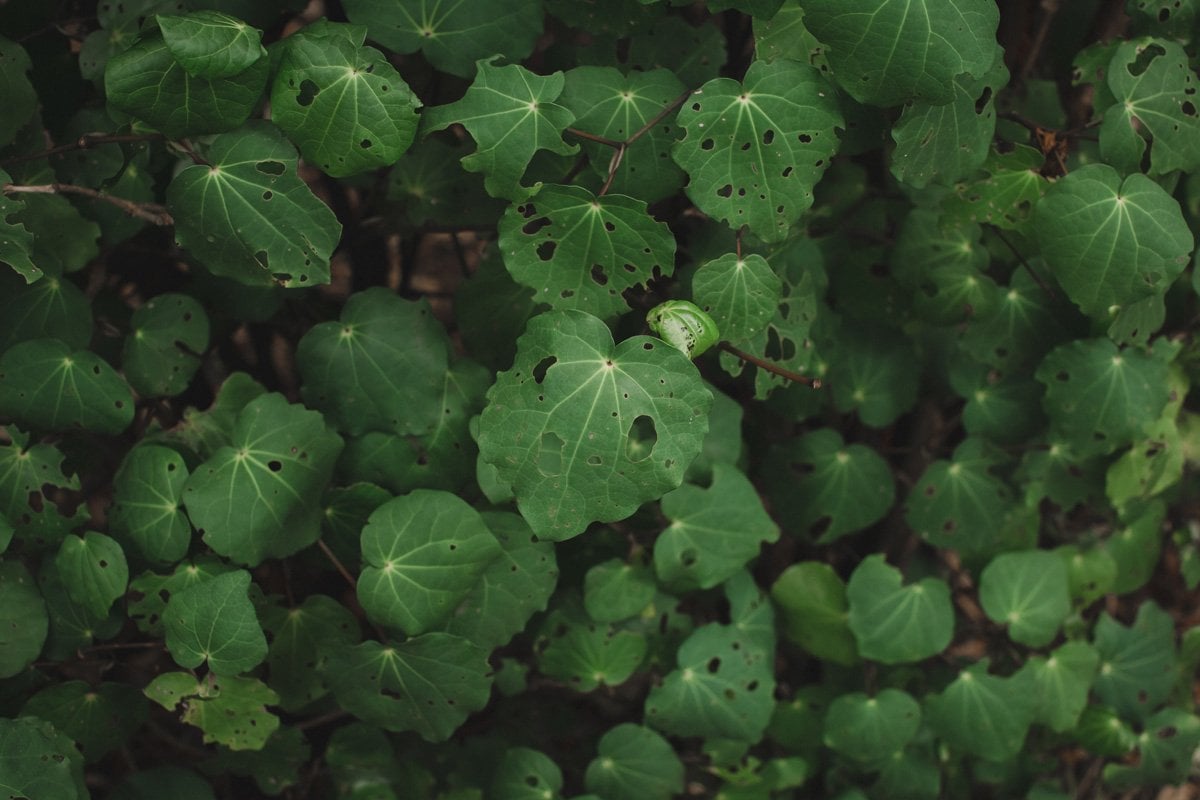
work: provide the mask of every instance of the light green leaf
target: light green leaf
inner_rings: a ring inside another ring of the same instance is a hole
[[[612,317],[630,309],[621,292],[643,285],[658,275],[670,275],[674,272],[675,240],[668,227],[648,214],[644,201],[611,193],[599,198],[583,187],[547,185],[522,204],[510,206],[500,223],[500,247],[506,267],[516,281],[535,290],[535,299],[557,309],[577,309],[603,318]]]
[[[206,661],[212,672],[224,676],[231,676],[248,671],[262,662],[267,656],[268,646],[254,608],[247,594],[251,580],[250,573],[243,569],[216,576],[172,595],[163,614],[167,646],[173,658],[181,666],[194,669]]]
[[[181,507],[183,488],[189,473],[182,457],[172,449],[155,445],[141,445],[133,449],[125,458],[113,482],[113,505],[109,513],[109,524],[114,535],[135,546],[140,555],[152,562],[166,564],[177,562],[186,555],[191,539],[191,525]]]
[[[377,287],[353,294],[344,306],[339,321],[322,323],[310,329],[299,342],[296,359],[303,381],[304,402],[325,414],[329,421],[341,431],[355,436],[370,431],[423,434],[435,426],[443,413],[442,397],[450,347],[446,332],[433,316],[427,301],[406,301],[383,287]]]
[[[693,360],[720,342],[722,337],[713,319],[695,304],[686,300],[670,300],[659,304],[646,313],[646,322],[652,332]]]
[[[333,691],[342,707],[364,721],[392,731],[414,731],[428,741],[445,742],[470,713],[484,708],[490,693],[492,670],[487,661],[488,651],[460,637],[442,633],[428,633],[410,639],[399,645],[385,645],[370,640],[352,648],[342,648],[330,653],[327,671]]]
[[[261,43],[262,32],[234,17],[214,10],[198,10],[183,16],[157,15],[156,19],[166,45],[171,54],[190,76],[209,79],[231,78],[249,68],[268,53]]]
[[[106,535],[90,531],[82,537],[75,535],[66,535],[55,558],[55,563],[70,597],[98,619],[106,617],[114,601],[125,594],[128,583],[128,566],[121,545]]]
[[[128,615],[142,632],[161,638],[164,634],[164,627],[162,619],[169,601],[176,594],[220,575],[235,571],[233,567],[213,557],[205,557],[183,562],[169,575],[161,575],[146,571],[131,581],[128,605]]]
[[[662,512],[671,522],[654,543],[654,564],[659,581],[680,591],[713,588],[733,576],[758,554],[762,543],[778,541],[779,530],[766,511],[753,484],[734,466],[716,462],[712,467],[712,478],[708,488],[687,484],[663,496]]]
[[[741,83],[722,77],[706,83],[681,108],[677,122],[687,133],[673,148],[673,159],[689,174],[688,195],[701,210],[737,229],[744,225],[767,242],[786,239],[792,225],[813,203],[812,191],[838,146],[835,129],[844,123],[833,94],[815,69],[793,61],[753,62]]]
[[[668,800],[684,791],[684,766],[668,741],[651,729],[631,723],[622,723],[606,732],[597,745],[598,755],[588,765],[585,777],[585,784],[588,790],[608,800]]]
[[[1031,550],[1004,553],[993,558],[979,577],[979,599],[984,611],[992,621],[1008,627],[1009,636],[1016,642],[1031,647],[1043,647],[1053,640],[1061,624],[1071,609],[1066,565],[1059,556],[1049,551]]]
[[[420,101],[379,50],[358,46],[343,37],[306,35],[302,32],[285,40],[285,49],[271,92],[272,118],[297,145],[303,157],[334,177],[343,177],[393,164],[408,149],[416,133]]]
[[[477,511],[461,499],[447,492],[419,489],[407,495],[389,500],[372,513],[362,533],[362,552],[364,567],[357,584],[357,596],[368,616],[374,622],[399,629],[412,636],[431,630],[447,619],[457,605],[465,599],[489,564],[500,552],[499,544]]]
[[[818,658],[849,666],[858,662],[857,644],[849,626],[845,583],[828,564],[814,561],[804,561],[788,567],[776,580],[771,589],[771,597],[780,612],[784,635]]]
[[[19,219],[20,212],[25,207],[23,201],[0,192],[0,263],[6,263],[28,283],[35,282],[44,275],[43,269],[35,265],[34,234]],[[12,177],[0,168],[0,186],[11,183]],[[0,36],[0,71],[4,68],[4,39]],[[4,338],[0,336],[0,343]]]
[[[541,752],[530,748],[518,747],[506,750],[491,780],[489,798],[496,800],[557,800],[562,797],[563,776],[559,767],[547,756]]]
[[[22,427],[55,430],[79,428],[101,434],[118,434],[125,430],[133,420],[134,404],[129,387],[117,372],[96,354],[83,350],[74,350],[66,343],[53,339],[35,339],[12,346],[0,358],[0,417],[8,417]]]
[[[285,710],[297,711],[328,694],[328,680],[325,675],[330,652],[357,644],[361,637],[358,622],[350,610],[332,598],[321,594],[308,595],[300,606],[289,608],[274,607],[264,616],[264,626],[272,635],[266,661],[269,671],[268,686],[279,695],[278,705]]]
[[[647,567],[639,563],[629,563],[617,557],[594,565],[585,573],[583,602],[589,617],[594,621],[603,623],[616,622],[638,616],[653,600],[657,590],[653,574]]]
[[[152,298],[134,312],[122,352],[122,368],[132,387],[143,396],[174,396],[183,392],[191,381],[209,344],[209,320],[203,306],[189,295],[164,292]]]
[[[888,565],[883,555],[875,554],[865,558],[853,572],[847,587],[847,598],[849,605],[849,625],[858,643],[858,650],[862,657],[890,664],[916,662],[937,654],[951,642],[954,626],[954,614],[949,588],[944,581],[930,577],[904,587],[900,571]]]
[[[297,155],[276,126],[257,120],[234,132],[215,138],[206,154],[211,165],[191,165],[176,175],[167,190],[167,206],[174,218],[176,240],[212,272],[252,286],[309,286],[329,282],[329,258],[341,235],[341,226],[327,206],[319,200],[297,174]]]
[[[15,719],[0,718],[0,785],[10,797],[26,800],[88,800],[90,794],[84,781],[83,759],[68,738],[57,731],[52,724],[34,717],[23,717]]]
[[[999,21],[999,9],[989,0],[819,0],[806,0],[804,22],[809,31],[827,47],[826,55],[838,83],[855,101],[878,106],[892,106],[919,99],[936,105],[953,101],[955,78],[964,73],[977,78],[983,76],[996,59],[995,37]]]
[[[1088,315],[1104,316],[1111,305],[1123,305],[1163,290],[1183,271],[1193,247],[1193,237],[1183,218],[1179,204],[1159,185],[1141,173],[1122,178],[1116,170],[1105,164],[1091,164],[1075,170],[1052,185],[1035,209],[1034,227],[1040,251],[1052,273],[1071,300]]]
[[[949,746],[991,761],[1004,761],[1020,752],[1033,716],[1033,698],[1027,677],[1020,674],[1006,678],[987,674],[989,659],[985,658],[961,671],[958,676],[945,690],[926,698],[927,718],[931,726]]]
[[[107,753],[123,745],[147,718],[147,700],[138,689],[123,683],[101,682],[96,688],[80,680],[70,680],[60,683],[52,684],[31,697],[21,709],[21,715],[37,717],[53,724],[60,732],[74,741],[87,761],[94,762]]]
[[[1075,727],[1088,701],[1089,690],[1097,673],[1099,655],[1091,645],[1085,642],[1074,641],[1065,643],[1050,653],[1049,657],[1031,656],[1022,667],[1022,671],[1030,672],[1037,696],[1033,707],[1034,721],[1042,723],[1057,732],[1067,732]]]
[[[19,561],[0,561],[0,678],[9,678],[22,672],[41,652],[48,633],[49,621],[45,604],[27,569]]]
[[[242,564],[256,566],[267,557],[283,558],[312,544],[320,535],[320,493],[328,483],[343,443],[339,436],[327,428],[321,415],[297,405],[290,405],[281,394],[265,394],[247,404],[238,415],[229,445],[221,447],[192,473],[184,487],[183,501],[192,522],[215,551]]]
[[[426,109],[422,115],[422,131],[427,134],[460,122],[476,141],[477,151],[461,160],[466,171],[484,173],[486,190],[493,196],[516,201],[523,200],[539,188],[522,186],[521,179],[536,151],[545,150],[563,155],[573,155],[579,148],[562,141],[562,131],[574,121],[574,115],[562,106],[554,103],[562,91],[564,80],[562,72],[540,77],[518,65],[492,66],[491,59],[479,60],[475,80],[462,99],[450,104]]]
[[[37,93],[28,76],[33,66],[28,54],[21,45],[0,35],[0,96],[5,97],[5,113],[0,119],[0,147],[6,146],[13,141],[18,131],[36,112],[38,104]],[[9,179],[5,173],[0,179],[1,184]],[[4,245],[4,240],[0,238],[0,246]],[[0,249],[0,256],[5,251]]]
[[[1030,219],[1034,208],[1050,184],[1039,172],[1045,159],[1039,151],[1026,145],[1016,144],[1012,150],[1003,154],[992,149],[981,167],[986,175],[960,182],[954,186],[954,193],[948,196],[944,202],[942,211],[947,221],[986,223],[1007,230],[1022,229]]]
[[[176,138],[231,131],[246,122],[258,103],[266,83],[269,71],[268,58],[260,58],[236,75],[219,78],[194,77],[176,60],[160,32],[147,34],[133,46],[109,59],[104,71],[105,93],[112,108],[138,118],[170,138]]]
[[[724,340],[736,342],[752,339],[763,331],[774,315],[782,296],[782,281],[762,256],[752,253],[741,259],[735,254],[729,254],[700,265],[692,277],[692,299],[706,312],[712,316]]]
[[[599,319],[578,311],[544,313],[533,318],[519,341],[514,368],[500,374],[488,394],[489,404],[481,415],[478,439],[482,461],[496,467],[500,479],[512,485],[522,514],[540,538],[558,541],[578,535],[593,521],[611,522],[627,517],[641,505],[680,485],[686,467],[701,449],[711,398],[690,359],[659,339],[637,335],[615,346],[608,328]]]
[[[181,720],[203,730],[205,743],[218,743],[233,750],[261,750],[270,736],[280,726],[279,718],[266,710],[266,706],[276,704],[278,696],[258,679],[247,677],[217,677],[213,672],[200,681],[183,671],[159,674],[144,690],[147,696],[168,710],[173,710],[182,702]]]
[[[344,9],[352,22],[366,26],[371,39],[398,53],[412,53],[419,49],[435,69],[469,79],[474,74],[477,60],[501,52],[514,62],[521,61],[531,54],[542,29],[544,12],[540,0],[508,0],[493,13],[483,13],[471,4],[455,3],[447,4],[432,0],[346,0]]]
[[[1141,721],[1147,718],[1167,700],[1177,677],[1174,623],[1171,617],[1152,601],[1144,601],[1140,606],[1133,624],[1126,627],[1105,613],[1098,619],[1094,632],[1094,645],[1100,656],[1099,670],[1093,689],[1102,702],[1116,710],[1123,717],[1132,721]]]
[[[921,722],[921,707],[908,693],[895,689],[885,689],[870,697],[861,691],[842,695],[829,705],[824,724],[824,743],[842,755],[861,763],[870,764],[880,761],[902,750],[917,732]]]

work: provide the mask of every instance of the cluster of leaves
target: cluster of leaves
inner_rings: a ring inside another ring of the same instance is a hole
[[[1189,385],[1199,374],[1200,269],[1192,261],[1200,213],[1200,4],[1192,0],[1057,3],[981,0],[340,0],[74,0],[0,4],[0,700],[0,788],[31,800],[243,797],[653,800],[683,794],[730,800],[1129,796],[1188,780],[1200,738],[1194,678],[1200,658],[1200,421]]]

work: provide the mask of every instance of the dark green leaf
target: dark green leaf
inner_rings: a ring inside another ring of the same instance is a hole
[[[263,661],[267,655],[267,644],[253,606],[247,595],[250,584],[250,574],[243,569],[213,577],[172,595],[163,614],[167,646],[176,662],[182,667],[193,668],[207,661],[212,672],[224,676],[232,676],[248,671]]]
[[[176,451],[155,445],[142,445],[131,451],[126,457],[113,481],[113,505],[108,519],[114,534],[134,545],[141,556],[152,562],[167,564],[176,562],[186,555],[191,539],[191,525],[181,506],[183,489],[189,474],[183,459]]]
[[[606,799],[621,800],[668,800],[682,792],[684,785],[684,766],[668,741],[650,729],[631,723],[623,723],[607,731],[598,743],[598,755],[588,765],[585,781],[588,790]]]
[[[199,10],[183,16],[157,15],[157,22],[167,47],[174,58],[190,76],[215,79],[234,77],[250,67],[267,53],[261,44],[262,33],[244,22],[219,11]]]
[[[134,687],[122,683],[104,682],[93,688],[83,681],[71,680],[49,686],[31,697],[21,710],[22,716],[37,717],[51,723],[63,734],[73,739],[87,761],[93,762],[112,750],[121,746],[140,727],[147,717],[147,705],[145,697]]]
[[[9,678],[22,672],[40,653],[47,636],[49,622],[45,604],[27,569],[18,561],[0,561],[0,678]]]
[[[988,674],[988,658],[961,671],[956,679],[943,691],[927,698],[926,707],[930,725],[950,746],[991,761],[999,761],[1013,757],[1021,750],[1034,712],[1034,698],[1030,691],[1029,680],[1020,674],[1006,678]]]
[[[842,755],[859,762],[869,764],[880,761],[900,751],[917,732],[921,722],[921,708],[909,693],[894,689],[886,689],[871,697],[861,692],[840,695],[828,708],[824,728],[825,744]]]
[[[71,598],[96,618],[103,619],[116,599],[124,595],[128,584],[128,567],[122,547],[113,539],[103,534],[89,531],[83,537],[71,535],[65,537],[55,558],[55,565]]]
[[[5,97],[5,112],[0,121],[0,147],[7,145],[16,137],[17,132],[36,112],[38,103],[36,91],[27,74],[32,70],[33,65],[27,52],[21,45],[0,35],[0,96]],[[0,178],[0,183],[6,182],[7,178]],[[0,238],[0,247],[6,243]]]
[[[0,358],[0,417],[8,417],[23,427],[56,430],[79,428],[102,434],[118,434],[127,428],[133,419],[134,405],[129,386],[109,364],[91,352],[72,349],[68,344],[54,339],[34,339],[12,346]]]
[[[88,800],[90,794],[84,782],[83,759],[70,740],[48,722],[32,717],[14,719],[0,719],[0,784],[9,796],[23,800]]]
[[[209,320],[203,306],[189,295],[165,293],[156,296],[135,311],[130,323],[130,333],[126,338],[122,353],[122,368],[132,387],[143,396],[173,396],[184,392],[200,365],[201,359],[209,344]]]

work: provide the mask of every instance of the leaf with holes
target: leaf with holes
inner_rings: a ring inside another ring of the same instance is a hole
[[[325,322],[310,328],[298,344],[296,361],[304,383],[302,394],[306,403],[322,412],[337,429],[352,436],[374,431],[414,434],[427,434],[443,414],[442,395],[450,347],[444,328],[433,318],[427,301],[406,301],[383,287],[378,287],[352,295],[343,307],[340,321]]]
[[[142,632],[161,638],[164,628],[162,618],[168,602],[176,594],[220,575],[235,571],[234,567],[212,556],[182,561],[170,575],[146,571],[130,582],[128,601],[128,615]]]
[[[544,313],[533,318],[519,341],[514,367],[498,375],[480,419],[478,442],[482,461],[496,467],[500,479],[512,485],[520,511],[540,538],[558,541],[578,535],[593,521],[612,522],[629,516],[642,504],[680,485],[686,467],[701,450],[712,398],[691,361],[678,350],[653,337],[637,336],[614,345],[610,331],[599,319],[578,311]]]
[[[1052,431],[1065,440],[1077,455],[1085,456],[1110,453],[1140,437],[1160,415],[1168,400],[1168,367],[1162,358],[1134,348],[1119,350],[1109,339],[1080,339],[1060,346],[1049,353],[1037,368],[1036,377],[1046,388],[1043,405],[1051,421]]]
[[[399,629],[412,636],[431,630],[444,621],[474,588],[480,575],[500,552],[499,544],[478,513],[463,500],[447,492],[419,489],[412,493],[389,500],[374,511],[363,529],[361,542],[364,567],[357,583],[357,596],[368,617],[376,623]]]
[[[34,717],[21,717],[14,719],[0,719],[0,773],[3,790],[11,797],[32,800],[86,800],[91,796],[84,779],[83,759],[69,738],[60,732],[50,723]]]
[[[269,557],[282,558],[310,545],[320,534],[320,493],[330,478],[343,443],[339,436],[327,428],[320,414],[289,403],[279,394],[266,394],[247,404],[239,413],[230,444],[219,448],[211,457],[193,471],[184,488],[183,501],[192,522],[215,552],[252,567]]]
[[[851,575],[847,588],[850,627],[858,643],[859,652],[863,657],[887,664],[919,662],[940,652],[950,643],[954,627],[954,613],[948,585],[938,578],[926,578],[909,585],[902,585],[902,574],[886,563],[883,555],[875,554],[862,561]]]
[[[132,387],[143,396],[176,396],[185,390],[201,363],[201,359],[209,344],[209,320],[203,306],[188,294],[164,293],[153,298],[134,312],[122,352],[122,368]]]
[[[990,561],[979,577],[979,600],[984,611],[993,622],[1007,626],[1010,639],[1030,647],[1043,647],[1052,641],[1071,608],[1065,562],[1058,556],[1050,551],[1031,550],[1027,551],[1002,553]]]
[[[35,339],[12,346],[0,358],[0,417],[11,419],[22,427],[46,430],[68,430],[78,428],[102,434],[119,434],[132,422],[134,410],[133,398],[127,383],[106,361],[90,351],[76,350],[56,339]]]
[[[953,101],[955,78],[964,73],[976,78],[983,76],[996,60],[995,40],[1000,12],[991,0],[815,0],[805,0],[804,24],[826,48],[826,56],[839,86],[858,102],[879,106],[893,106],[916,100],[942,105]]]
[[[392,164],[408,149],[417,131],[419,100],[382,53],[357,41],[334,35],[307,35],[302,32],[285,40],[285,49],[271,90],[272,118],[296,144],[304,158],[335,178],[352,175]]]
[[[1173,786],[1187,781],[1197,749],[1200,745],[1200,717],[1181,708],[1169,707],[1161,710],[1146,721],[1144,729],[1137,737],[1138,759],[1133,763],[1112,763],[1106,766],[1103,774],[1106,785],[1122,791],[1129,787],[1162,786]]]
[[[1139,173],[1123,178],[1112,166],[1094,163],[1075,170],[1052,185],[1035,208],[1034,229],[1043,258],[1069,298],[1087,314],[1099,317],[1106,315],[1110,306],[1127,304],[1165,289],[1185,269],[1194,241],[1176,200],[1154,181]]]
[[[352,648],[342,648],[330,653],[327,671],[333,692],[343,708],[366,722],[394,732],[413,731],[429,742],[445,741],[472,712],[482,709],[489,699],[493,671],[487,660],[489,651],[460,637],[442,633],[426,633],[392,646],[369,640]]]
[[[722,338],[716,324],[709,315],[692,302],[684,300],[671,300],[658,305],[647,312],[646,321],[652,332],[693,360],[697,357],[719,343]]]
[[[622,723],[608,730],[600,739],[597,745],[598,754],[588,765],[585,777],[587,790],[601,797],[624,798],[639,798],[643,800],[669,800],[682,792],[684,785],[684,766],[668,741],[653,730],[633,723]]]
[[[961,671],[956,679],[940,693],[930,695],[926,700],[926,714],[929,724],[950,746],[991,761],[1002,761],[1011,758],[1021,751],[1033,716],[1033,695],[1028,677],[1021,673],[1006,678],[988,674],[989,659],[985,658]]]
[[[652,602],[657,592],[653,572],[646,566],[640,563],[631,563],[618,557],[594,565],[585,573],[583,602],[588,615],[593,621],[605,623],[622,621],[640,615]]]
[[[1129,721],[1145,720],[1167,700],[1178,676],[1173,618],[1152,601],[1145,601],[1139,606],[1135,620],[1127,627],[1106,613],[1102,614],[1095,625],[1093,643],[1100,656],[1100,667],[1093,688],[1099,699]]]
[[[766,511],[753,484],[734,466],[716,462],[712,467],[712,480],[707,488],[688,484],[664,495],[661,501],[662,512],[671,522],[654,542],[654,564],[659,581],[675,590],[708,589],[718,585],[734,575],[759,553],[762,544],[778,541],[779,530]]]
[[[238,73],[227,77],[215,78],[192,76],[175,57],[161,31],[147,34],[133,46],[109,60],[104,73],[105,93],[112,107],[137,118],[171,138],[178,138],[231,131],[245,123],[258,103],[269,74],[269,58],[260,58]]]
[[[63,541],[55,558],[55,563],[70,597],[98,619],[106,617],[113,602],[125,594],[128,582],[128,567],[122,547],[113,539],[103,534],[90,531],[83,536],[68,535]]]
[[[265,708],[278,702],[278,696],[257,678],[226,676],[218,677],[212,673],[200,680],[182,671],[159,674],[144,690],[147,696],[170,711],[182,704],[181,720],[203,730],[205,743],[218,743],[232,750],[261,750],[270,736],[279,728],[280,719]]]
[[[0,263],[6,263],[28,283],[36,281],[44,275],[43,270],[34,263],[34,234],[19,221],[18,216],[24,205],[20,200],[0,193]],[[12,183],[12,177],[0,168],[0,185]],[[0,36],[0,48],[4,46],[4,40]],[[4,52],[0,49],[1,60]],[[0,343],[4,339],[0,335]]]
[[[741,83],[728,78],[717,78],[705,84],[682,106],[677,123],[687,134],[674,146],[673,158],[689,174],[688,196],[703,211],[737,229],[744,225],[765,241],[779,241],[787,237],[791,226],[813,204],[812,192],[838,146],[835,129],[845,124],[833,95],[816,70],[795,61],[753,62]]]
[[[954,185],[954,194],[947,196],[943,203],[942,212],[946,221],[987,223],[1006,230],[1023,229],[1031,218],[1033,210],[1050,184],[1039,172],[1045,158],[1035,148],[1018,144],[1010,151],[1001,153],[993,149],[986,157],[981,168],[985,175],[967,179]]]
[[[261,43],[262,32],[239,19],[217,11],[200,10],[184,15],[157,15],[156,20],[167,47],[173,57],[190,76],[211,79],[230,78],[244,71],[268,53]]]
[[[1113,94],[1114,104],[1103,112],[1103,121],[1100,128],[1100,152],[1106,160],[1123,171],[1139,171],[1149,139],[1149,176],[1165,175],[1175,170],[1193,171],[1200,166],[1200,115],[1197,108],[1197,81],[1189,65],[1187,54],[1179,43],[1167,40],[1143,38],[1124,42],[1118,46],[1106,71],[1108,86]]]
[[[260,120],[214,139],[207,153],[211,166],[196,163],[177,173],[167,190],[167,205],[174,218],[176,241],[215,274],[256,286],[306,286],[329,282],[329,258],[341,235],[341,226],[327,206],[319,200],[297,174],[297,154],[276,126]]]
[[[535,42],[542,32],[544,12],[539,0],[508,0],[492,14],[468,3],[444,3],[434,0],[345,0],[345,11],[351,21],[367,27],[369,38],[398,53],[411,53],[421,50],[426,59],[437,69],[468,79],[475,73],[476,61],[503,51],[512,62],[521,61],[533,51]]]
[[[540,751],[525,747],[514,747],[505,751],[501,757],[490,782],[488,796],[497,800],[558,800],[563,786],[562,771],[554,761]]]
[[[521,180],[530,161],[540,149],[563,155],[573,155],[579,148],[562,141],[562,131],[574,121],[574,115],[562,106],[554,103],[562,91],[564,80],[562,72],[540,77],[518,65],[492,66],[490,58],[478,61],[476,78],[464,97],[452,104],[425,109],[422,115],[422,129],[425,134],[443,129],[455,123],[462,124],[476,141],[476,152],[461,159],[463,168],[470,172],[482,172],[485,176],[485,187],[490,195],[516,201],[523,200],[539,187],[522,185]]]
[[[829,706],[824,723],[824,741],[827,746],[842,755],[867,764],[878,762],[900,751],[916,734],[921,722],[921,707],[907,692],[888,688],[871,697],[861,692],[857,692],[841,695]]]
[[[740,259],[736,254],[728,254],[700,265],[692,277],[692,299],[714,319],[724,340],[736,342],[752,339],[764,330],[773,317],[782,296],[782,281],[762,256],[752,253]]]
[[[60,488],[78,490],[81,485],[77,476],[68,477],[62,470],[64,455],[55,445],[41,443],[29,445],[29,435],[21,433],[15,426],[5,428],[12,441],[0,447],[0,513],[8,518],[10,523],[20,524],[22,519],[36,512],[31,502],[41,503],[43,488],[47,485]]]
[[[522,204],[510,206],[501,221],[499,245],[507,268],[516,281],[535,290],[535,299],[557,309],[578,309],[607,319],[630,309],[621,293],[647,283],[652,277],[674,273],[675,241],[668,227],[650,216],[643,201],[619,195],[596,196],[583,187],[547,185]]]
[[[250,572],[237,570],[216,576],[172,595],[163,614],[167,646],[173,658],[181,667],[194,668],[206,662],[212,672],[224,676],[231,676],[248,671],[261,663],[267,656],[268,646],[254,608],[247,594],[251,583]]]
[[[653,203],[674,193],[684,184],[684,172],[670,159],[670,150],[679,133],[673,122],[674,112],[661,116],[686,91],[683,84],[671,71],[660,69],[624,74],[612,67],[580,66],[565,73],[565,85],[559,102],[576,116],[573,127],[621,144],[645,129],[644,134],[622,151],[621,160],[610,187],[614,193],[632,194],[648,203]],[[583,146],[593,170],[601,179],[605,179],[616,151],[609,145],[585,140]]]

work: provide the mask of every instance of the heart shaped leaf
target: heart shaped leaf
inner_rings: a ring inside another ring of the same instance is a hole
[[[1057,555],[1049,551],[1033,550],[998,554],[985,568],[979,578],[979,599],[985,613],[996,623],[1008,626],[1009,635],[1014,641],[1032,647],[1043,647],[1051,642],[1071,608],[1065,562]]]
[[[55,565],[71,598],[97,619],[105,619],[114,601],[125,594],[128,583],[128,567],[122,547],[113,539],[103,534],[90,531],[83,536],[69,535],[65,537],[55,558]]]
[[[262,32],[238,19],[218,11],[200,10],[184,15],[158,15],[156,19],[166,45],[172,56],[190,76],[211,79],[230,78],[244,71],[268,53],[261,43]]]
[[[268,649],[266,640],[249,597],[250,573],[244,570],[237,570],[216,576],[172,595],[163,614],[167,646],[177,664],[187,668],[195,668],[207,661],[212,672],[224,676],[232,676],[251,670],[266,658]]]
[[[916,662],[935,655],[948,645],[953,635],[954,617],[949,588],[945,582],[936,578],[926,578],[909,585],[902,585],[902,573],[887,564],[883,556],[876,553],[862,561],[852,574],[847,587],[847,599],[849,603],[849,625],[857,640],[859,653],[864,657],[888,664]]]
[[[94,353],[83,350],[75,351],[66,343],[53,339],[35,339],[12,346],[0,358],[0,417],[12,418],[21,427],[54,430],[78,428],[102,434],[116,434],[125,430],[133,420],[134,406],[129,386],[109,364]]]
[[[857,761],[869,764],[880,761],[900,751],[916,733],[921,723],[921,707],[908,693],[895,689],[884,689],[870,698],[862,691],[841,695],[829,707],[825,718],[824,733],[825,744],[842,755]]]
[[[585,785],[589,791],[601,797],[626,798],[641,798],[645,800],[669,800],[682,792],[684,787],[684,766],[668,741],[651,729],[631,723],[623,723],[609,730],[600,739],[597,746],[598,754],[588,766],[585,777]]]
[[[988,674],[989,659],[985,658],[960,672],[958,676],[943,692],[929,696],[925,702],[929,724],[951,746],[988,760],[999,761],[1011,758],[1020,752],[1032,720],[1034,696],[1027,677],[1021,673],[1006,678]]]
[[[185,390],[201,363],[201,359],[209,344],[209,320],[203,306],[190,296],[176,293],[164,293],[153,298],[135,311],[130,322],[130,333],[126,338],[122,353],[123,370],[132,387],[143,396],[176,396]]]
[[[772,319],[782,296],[782,282],[763,256],[752,253],[740,259],[736,254],[729,254],[700,265],[692,278],[692,299],[715,320],[723,339],[734,343],[755,338]]]

